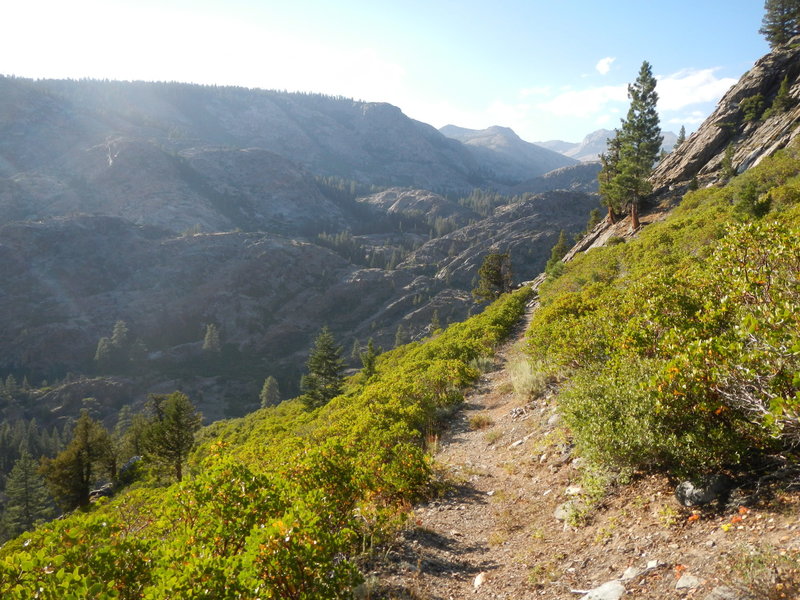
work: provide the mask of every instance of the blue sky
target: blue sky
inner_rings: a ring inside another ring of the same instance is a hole
[[[626,84],[634,79],[643,60],[650,62],[657,77],[662,129],[676,131],[683,125],[692,132],[724,93],[769,47],[758,31],[764,10],[761,0],[637,0],[527,0],[462,1],[302,0],[8,0],[0,10],[5,26],[0,41],[1,73],[34,78],[55,77],[174,81],[316,92],[395,104],[411,117],[439,127],[450,123],[479,130],[494,124],[511,127],[527,141],[558,139],[577,141],[592,130],[616,127],[627,109]]]

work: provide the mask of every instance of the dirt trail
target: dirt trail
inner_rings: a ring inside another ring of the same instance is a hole
[[[642,571],[623,581],[627,598],[710,598],[709,593],[735,579],[730,555],[749,544],[766,543],[777,549],[800,549],[800,494],[785,494],[737,511],[737,507],[697,515],[678,505],[672,494],[673,487],[662,477],[641,478],[608,495],[583,525],[575,528],[556,516],[559,508],[582,493],[580,459],[576,459],[549,394],[532,399],[515,394],[510,373],[534,309],[531,305],[516,332],[497,352],[493,370],[484,374],[439,440],[435,460],[447,490],[442,497],[414,508],[412,520],[383,558],[380,568],[369,574],[363,597],[420,600],[567,598],[581,599],[581,592],[622,577],[628,567]],[[679,587],[683,574],[698,578],[693,587]]]

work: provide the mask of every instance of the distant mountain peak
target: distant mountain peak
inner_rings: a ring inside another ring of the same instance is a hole
[[[586,135],[581,142],[575,143],[558,140],[552,140],[541,142],[535,142],[535,144],[581,162],[593,162],[599,160],[599,155],[606,151],[607,140],[614,135],[614,131],[601,128]],[[677,135],[668,131],[663,133],[664,137],[663,148],[668,152],[672,149],[677,139]]]
[[[440,133],[463,144],[472,151],[478,160],[490,166],[497,176],[511,183],[519,183],[561,167],[573,165],[575,161],[556,152],[526,141],[521,138],[509,127],[494,125],[482,130],[471,129],[449,124],[439,129]]]

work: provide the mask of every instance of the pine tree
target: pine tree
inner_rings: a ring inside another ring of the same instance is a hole
[[[309,408],[315,408],[322,406],[341,393],[343,378],[342,372],[344,364],[341,354],[341,347],[337,346],[333,336],[326,325],[315,340],[306,364],[308,373],[301,378],[300,386],[303,393],[303,402]]]
[[[650,63],[643,61],[636,81],[628,86],[628,94],[631,104],[626,117],[623,121],[619,134],[621,142],[618,172],[613,181],[613,187],[619,192],[618,196],[629,209],[632,230],[638,229],[640,204],[645,196],[651,192],[651,187],[648,178],[657,159],[663,142],[656,107],[658,96],[655,90],[656,82]]]
[[[559,264],[570,248],[565,231],[562,228],[557,243],[552,248],[550,257],[546,264],[545,271],[548,275],[552,275]]]
[[[601,203],[607,207],[607,219],[610,224],[616,223],[616,213],[622,209],[621,192],[615,184],[615,179],[619,174],[620,151],[622,142],[619,130],[615,130],[613,137],[606,139],[606,152],[599,155],[601,168],[598,174],[598,188],[601,198]]]
[[[177,391],[167,395],[151,395],[148,402],[152,415],[144,435],[144,445],[147,456],[155,462],[163,464],[172,471],[178,481],[182,480],[183,464],[194,445],[195,432],[200,428],[202,417],[186,395]]]
[[[203,350],[213,352],[220,352],[220,336],[219,331],[216,325],[212,323],[206,324],[203,346],[202,345]]]
[[[765,13],[762,20],[762,27],[758,30],[767,40],[773,49],[785,44],[794,36],[800,34],[800,0],[766,0],[764,4]]]
[[[769,110],[770,115],[780,114],[789,110],[795,103],[789,91],[789,80],[787,74],[782,81],[777,94]]]
[[[33,528],[38,521],[50,519],[54,516],[54,509],[52,500],[47,492],[45,484],[38,472],[38,463],[27,451],[23,451],[20,457],[15,463],[7,479],[5,493],[7,498],[5,516],[5,522],[9,535],[14,537]]]
[[[377,358],[381,351],[381,348],[376,348],[371,337],[368,342],[366,351],[360,354],[360,358],[363,368],[362,372],[365,378],[371,377],[375,372],[375,367],[377,360]]]
[[[601,218],[600,210],[597,208],[593,208],[590,212],[589,218],[586,226],[585,233],[592,231],[600,222]]]
[[[736,170],[733,164],[734,153],[735,149],[733,143],[729,143],[725,150],[720,166],[722,178],[727,181],[736,175]]]
[[[111,338],[111,344],[116,348],[123,349],[127,348],[129,340],[128,333],[128,328],[126,322],[122,320],[118,320],[114,325]]]
[[[678,148],[685,142],[686,138],[686,133],[685,126],[682,125],[678,134],[676,142],[673,148],[673,150],[677,149]]]
[[[402,324],[398,324],[395,334],[394,347],[396,348],[403,345],[409,343],[409,338],[408,334]]]
[[[273,376],[269,375],[265,380],[261,391],[259,397],[262,408],[265,408],[278,405],[281,401],[280,392],[277,380]]]
[[[494,300],[502,294],[510,291],[512,282],[511,260],[509,253],[490,253],[484,259],[478,272],[478,282],[476,288],[472,290],[472,295],[478,303],[486,301],[489,302]]]
[[[441,323],[438,309],[435,309],[432,315],[430,324],[431,334],[441,329]]]
[[[43,459],[40,471],[44,477],[52,495],[60,506],[65,510],[88,506],[91,487],[104,475],[110,475],[113,471],[111,463],[114,457],[110,435],[101,424],[90,417],[87,411],[83,410],[74,428],[72,437],[66,448],[53,459]]]

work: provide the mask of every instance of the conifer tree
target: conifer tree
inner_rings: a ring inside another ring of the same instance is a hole
[[[769,111],[770,115],[780,114],[790,109],[795,103],[795,102],[789,92],[789,80],[787,74],[782,81],[777,94],[773,101]]]
[[[395,334],[394,347],[396,348],[405,344],[409,343],[409,338],[408,334],[402,324],[399,324],[396,330]]]
[[[326,325],[315,340],[306,364],[308,373],[301,378],[300,386],[303,393],[303,402],[309,408],[316,408],[325,404],[341,392],[343,377],[342,373],[344,362],[341,356],[341,347],[337,346],[333,336]]]
[[[441,323],[438,309],[435,309],[432,315],[430,325],[432,333],[437,331],[437,330],[441,329]]]
[[[168,395],[150,395],[149,405],[152,415],[144,435],[144,445],[147,456],[156,462],[164,465],[171,470],[178,481],[182,481],[183,465],[194,444],[194,434],[201,426],[202,417],[186,395],[178,391]]]
[[[259,397],[262,409],[279,404],[281,400],[279,386],[277,380],[271,374],[264,381]]]
[[[115,348],[124,349],[127,347],[129,341],[128,332],[128,328],[126,322],[122,320],[118,320],[114,325],[110,342]]]
[[[632,231],[639,227],[639,211],[642,200],[652,190],[648,178],[658,157],[663,140],[659,124],[659,116],[656,110],[658,96],[655,90],[656,80],[652,73],[651,65],[644,60],[635,83],[628,85],[628,96],[631,102],[626,118],[623,122],[618,136],[621,140],[618,174],[614,177],[612,186],[630,212]]]
[[[219,331],[216,325],[212,323],[206,324],[203,346],[202,345],[203,350],[213,352],[220,352],[220,336]]]
[[[598,174],[598,188],[601,198],[601,203],[607,207],[607,219],[610,224],[616,223],[616,213],[620,211],[622,206],[621,195],[620,191],[615,185],[615,179],[619,173],[620,152],[621,146],[621,139],[619,130],[615,130],[613,137],[607,139],[606,144],[606,152],[599,155],[601,164],[601,168]]]
[[[545,272],[551,275],[556,267],[567,253],[569,251],[570,247],[565,231],[562,228],[557,243],[552,248],[550,257],[546,263]]]
[[[82,410],[73,432],[72,437],[66,448],[53,459],[44,458],[40,470],[44,477],[52,495],[60,506],[65,510],[88,506],[91,488],[103,475],[111,475],[114,470],[111,463],[114,457],[110,435],[101,424],[90,417],[88,411]]]
[[[785,44],[794,36],[800,34],[800,0],[766,0],[764,4],[765,13],[762,19],[762,27],[758,30],[767,40],[773,49]]]
[[[675,144],[673,150],[678,148],[685,142],[686,138],[686,133],[685,126],[682,125],[681,127]]]
[[[472,290],[472,294],[477,303],[486,302],[490,302],[496,299],[502,294],[510,291],[512,282],[511,260],[509,253],[490,253],[484,259],[478,272],[478,282],[476,288]]]
[[[45,484],[38,472],[38,462],[24,449],[21,456],[15,463],[7,479],[5,491],[6,496],[5,525],[9,536],[14,537],[33,528],[38,521],[50,519],[54,516],[53,503],[46,489]]]
[[[371,337],[368,342],[366,351],[360,354],[360,358],[363,367],[362,371],[366,379],[370,377],[375,373],[375,366],[377,358],[381,351],[381,348],[376,348]]]

